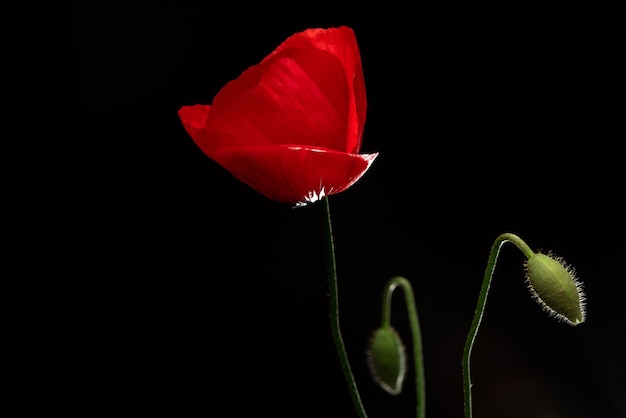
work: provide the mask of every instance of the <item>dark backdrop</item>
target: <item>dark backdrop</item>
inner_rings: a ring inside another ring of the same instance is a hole
[[[412,368],[402,394],[394,398],[375,387],[367,371],[364,351],[370,333],[380,322],[380,298],[385,281],[401,274],[413,283],[423,333],[428,417],[462,417],[461,355],[492,242],[502,232],[518,233],[533,249],[552,250],[575,267],[588,295],[588,322],[574,328],[547,316],[531,298],[523,280],[523,257],[512,245],[503,247],[473,359],[475,415],[481,418],[532,417],[625,418],[624,311],[624,92],[624,8],[617,2],[571,2],[559,8],[531,4],[438,6],[393,2],[350,8],[311,3],[283,6],[130,0],[71,2],[69,12],[74,65],[64,79],[64,106],[78,115],[88,150],[88,233],[81,317],[82,416],[89,417],[355,417],[330,336],[320,205],[293,209],[265,199],[206,157],[185,132],[176,113],[181,106],[209,102],[223,85],[260,60],[288,36],[310,27],[351,26],[361,49],[368,99],[368,111],[362,152],[381,152],[370,171],[351,189],[330,198],[339,273],[341,328],[369,417],[414,416],[415,399]],[[411,346],[401,297],[396,297],[392,322]]]

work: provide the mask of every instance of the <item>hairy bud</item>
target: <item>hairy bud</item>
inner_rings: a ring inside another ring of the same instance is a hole
[[[402,386],[406,371],[406,357],[404,347],[397,332],[391,327],[382,327],[377,329],[370,340],[367,353],[370,370],[374,379],[384,390],[393,395],[399,394],[402,390]]]
[[[577,325],[585,321],[585,299],[581,283],[577,280],[574,269],[565,263],[562,258],[556,257],[550,253],[546,254],[536,253],[525,262],[526,276],[526,281],[533,296],[542,307],[546,311],[551,315],[572,325]]]

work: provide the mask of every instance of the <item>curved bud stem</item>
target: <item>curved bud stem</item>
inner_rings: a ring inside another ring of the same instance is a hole
[[[349,362],[341,333],[339,317],[338,302],[338,293],[337,276],[334,245],[330,212],[328,197],[325,197],[322,202],[323,208],[325,230],[326,256],[329,291],[330,301],[330,316],[332,336],[336,347],[343,372],[356,410],[360,418],[367,418],[356,384]]]
[[[500,249],[504,243],[509,242],[513,243],[528,259],[535,254],[526,244],[523,240],[516,235],[511,233],[504,233],[497,237],[491,248],[489,257],[474,316],[466,341],[463,354],[462,366],[463,370],[464,404],[465,418],[472,418],[472,412],[471,380],[470,371],[470,359],[473,346],[484,312],[488,293],[492,279]]]
[[[385,288],[382,301],[382,327],[389,328],[391,320],[391,301],[393,292],[397,286],[401,286],[404,292],[405,298],[412,336],[413,344],[413,351],[415,367],[415,371],[417,404],[417,418],[425,418],[425,384],[423,363],[421,334],[418,316],[413,293],[410,283],[406,278],[398,276],[389,280]]]

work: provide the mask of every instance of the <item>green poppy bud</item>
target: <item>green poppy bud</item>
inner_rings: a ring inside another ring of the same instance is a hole
[[[574,269],[565,263],[562,258],[554,256],[550,253],[546,254],[536,253],[525,262],[526,274],[526,281],[533,296],[547,313],[574,326],[585,321],[585,298],[581,284],[576,278]]]
[[[369,367],[375,382],[379,384],[384,390],[393,395],[399,394],[402,390],[402,386],[406,371],[406,357],[404,347],[397,332],[391,327],[382,327],[377,329],[370,340],[367,354]]]

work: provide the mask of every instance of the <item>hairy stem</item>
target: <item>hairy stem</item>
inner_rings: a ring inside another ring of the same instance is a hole
[[[412,336],[413,346],[413,352],[415,371],[417,406],[416,404],[417,414],[417,418],[425,418],[425,384],[422,349],[422,340],[418,316],[413,292],[410,283],[406,278],[398,276],[393,278],[388,283],[383,294],[382,327],[389,327],[391,320],[391,299],[393,292],[397,286],[401,286],[404,292],[405,298]]]
[[[472,418],[472,405],[470,365],[470,359],[474,342],[484,313],[487,298],[497,259],[500,249],[504,243],[511,242],[516,245],[519,250],[523,252],[526,257],[530,258],[534,253],[517,235],[509,233],[504,233],[497,237],[491,248],[490,253],[473,320],[465,344],[462,363],[463,371],[464,405],[465,418]]]
[[[339,316],[338,301],[338,290],[336,265],[332,227],[328,197],[325,197],[322,202],[323,206],[325,231],[326,253],[326,258],[330,303],[330,320],[333,339],[338,353],[341,365],[348,387],[350,394],[359,417],[366,418],[367,415],[364,409],[350,365],[341,333]]]

